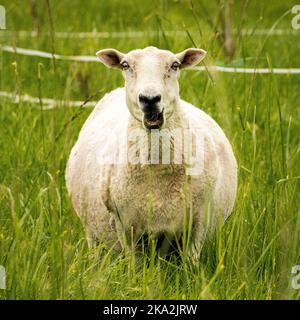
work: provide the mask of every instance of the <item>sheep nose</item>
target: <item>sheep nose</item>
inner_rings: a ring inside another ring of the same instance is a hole
[[[161,95],[152,96],[148,96],[141,94],[139,94],[139,101],[142,107],[142,111],[145,112],[156,111],[152,109],[155,107],[157,103],[159,103],[161,100]]]

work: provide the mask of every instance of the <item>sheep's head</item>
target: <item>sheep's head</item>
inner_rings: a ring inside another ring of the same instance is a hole
[[[101,62],[110,67],[122,70],[125,81],[126,95],[127,105],[131,113],[136,119],[140,120],[147,129],[157,129],[161,128],[166,120],[172,115],[175,108],[179,101],[179,88],[178,81],[180,70],[195,65],[203,59],[206,53],[204,50],[200,49],[191,48],[177,54],[165,50],[161,50],[154,47],[148,47],[141,50],[133,50],[126,54],[113,49],[105,49],[97,52],[97,55]]]

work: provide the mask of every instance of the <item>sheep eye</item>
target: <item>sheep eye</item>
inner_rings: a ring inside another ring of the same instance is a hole
[[[171,66],[171,68],[175,71],[177,71],[180,65],[178,62],[174,62]]]
[[[129,65],[127,62],[123,62],[121,65],[122,69],[124,70],[128,70],[130,66]]]

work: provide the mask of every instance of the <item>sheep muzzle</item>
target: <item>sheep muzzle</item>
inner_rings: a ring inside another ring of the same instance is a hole
[[[160,129],[162,126],[164,122],[164,117],[163,110],[162,112],[158,112],[144,113],[143,122],[144,126],[148,129]]]

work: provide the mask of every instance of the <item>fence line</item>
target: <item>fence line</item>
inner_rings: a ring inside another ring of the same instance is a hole
[[[75,101],[59,100],[47,98],[42,98],[43,110],[47,110],[52,109],[58,107],[62,107],[63,105],[67,105],[73,107],[93,107],[96,105],[97,101],[87,101],[89,102],[81,101]],[[0,91],[0,98],[8,99],[9,100],[14,103],[25,102],[36,104],[40,104],[40,99],[37,97],[33,97],[29,95],[20,95],[4,91]]]
[[[21,48],[17,47],[2,45],[4,46],[0,46],[0,50],[7,52],[14,53],[22,55],[39,57],[51,59],[54,58],[58,60],[80,61],[83,62],[100,62],[96,56],[90,56],[84,55],[80,56],[76,55],[64,55],[56,54],[52,55],[51,53],[37,50]],[[277,74],[300,74],[300,68],[243,68],[235,67],[213,66],[208,66],[207,68],[208,70],[228,73],[240,73],[251,74],[255,73],[266,74],[270,73]],[[205,71],[206,69],[204,66],[197,66],[190,69],[200,71]]]
[[[39,57],[52,59],[53,58],[60,60],[82,61],[91,62],[95,62],[95,61],[99,62],[98,58],[95,56],[88,56],[82,55],[84,56],[79,56],[75,55],[75,56],[66,55],[54,54],[54,55],[51,53],[38,50],[21,48],[17,47],[2,45],[0,45],[0,49],[7,52],[14,53],[22,55]]]
[[[69,38],[71,39],[78,38],[82,39],[87,38],[113,39],[128,38],[142,38],[146,36],[153,36],[162,35],[162,31],[138,31],[104,32],[95,31],[87,32],[60,32],[58,31],[54,33],[54,37],[64,39]],[[241,33],[247,36],[251,35],[258,36],[273,35],[271,36],[294,35],[299,35],[300,33],[298,30],[290,29],[276,29],[272,30],[268,29],[243,29]],[[0,36],[7,36],[11,37],[18,34],[18,37],[29,37],[36,38],[42,35],[36,31],[31,31],[21,30],[19,31],[1,31]],[[182,31],[170,30],[172,31],[166,31],[163,33],[167,36],[175,36],[186,37],[188,32]],[[199,32],[192,31],[188,33],[196,36]],[[51,35],[48,31],[45,35]]]
[[[271,74],[269,73],[276,74],[300,74],[300,68],[247,68],[233,67],[213,66],[208,66],[207,68],[210,71],[217,71],[227,73],[232,73],[257,74],[257,73],[262,74]],[[203,71],[207,69],[205,67],[200,66],[196,66],[190,69],[194,70]]]

